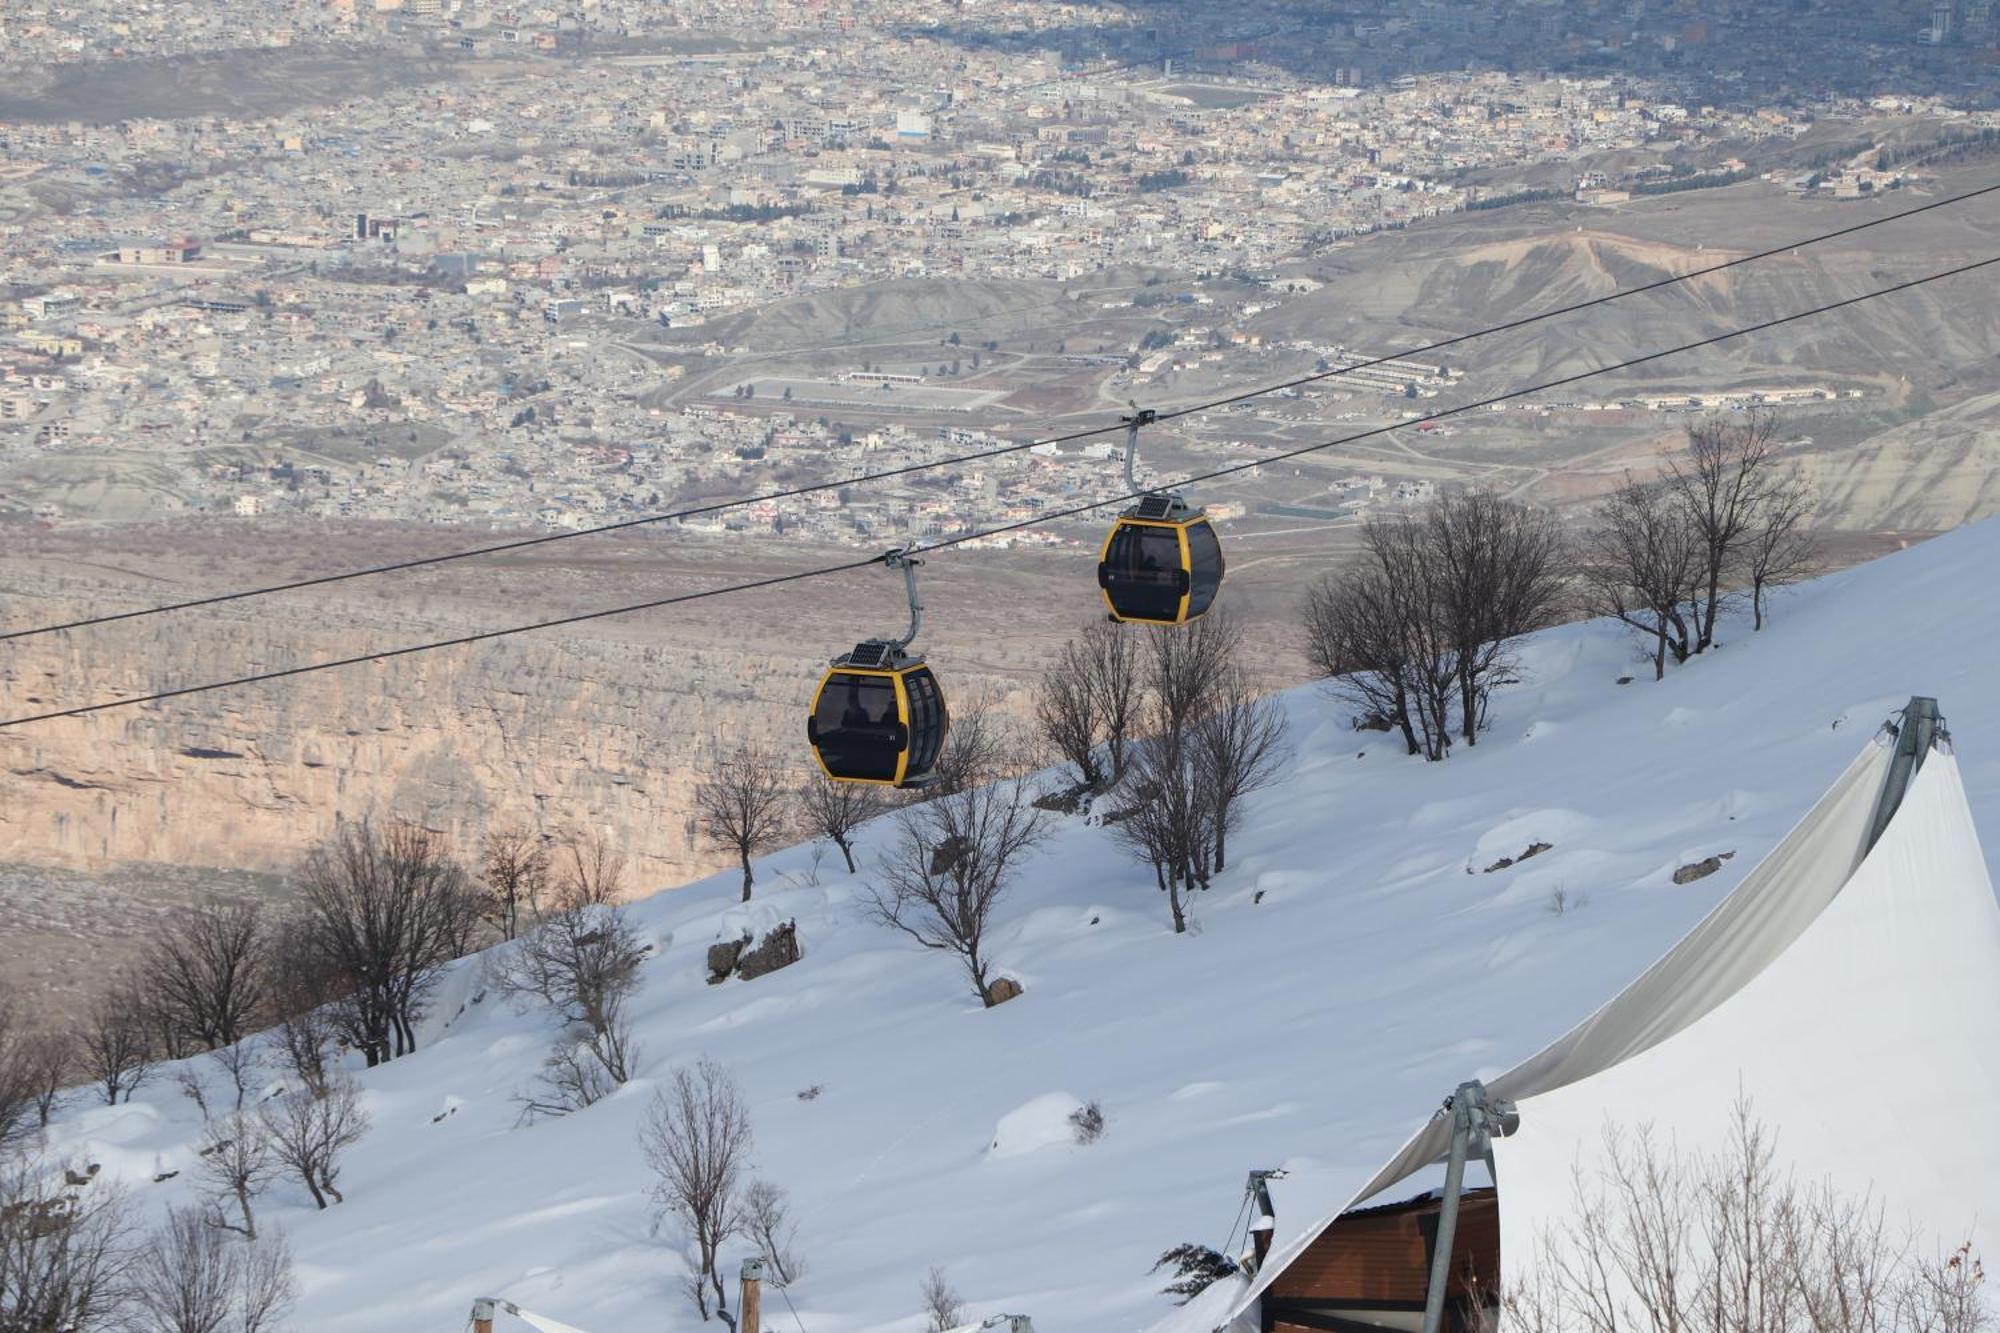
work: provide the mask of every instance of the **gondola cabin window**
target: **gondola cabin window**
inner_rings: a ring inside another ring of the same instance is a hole
[[[904,745],[904,728],[899,715],[895,676],[834,671],[821,689],[814,715],[814,742],[828,771],[834,776],[868,781],[895,782]]]

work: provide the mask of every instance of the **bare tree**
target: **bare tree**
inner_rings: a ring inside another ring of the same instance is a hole
[[[238,1257],[230,1238],[206,1224],[196,1209],[171,1208],[162,1228],[135,1255],[132,1287],[140,1326],[146,1333],[227,1333],[231,1318],[231,1300],[238,1282]]]
[[[1408,515],[1369,518],[1363,529],[1364,549],[1359,563],[1328,578],[1310,597],[1306,611],[1307,651],[1317,666],[1333,679],[1336,692],[1353,700],[1363,711],[1365,724],[1399,727],[1410,753],[1435,761],[1445,758],[1451,747],[1463,684],[1459,631],[1451,614],[1453,579],[1426,523]],[[1474,680],[1487,679],[1489,673],[1475,670]]]
[[[927,1333],[947,1333],[965,1322],[962,1299],[950,1283],[945,1269],[938,1265],[932,1265],[919,1289],[927,1322]]]
[[[1424,516],[1425,557],[1437,568],[1438,603],[1457,672],[1460,732],[1467,745],[1474,745],[1485,718],[1487,700],[1498,678],[1515,668],[1512,646],[1519,638],[1556,622],[1565,591],[1562,531],[1553,516],[1482,490],[1444,496],[1432,504]]]
[[[553,1040],[534,1084],[517,1097],[523,1123],[585,1109],[608,1097],[631,1078],[639,1057],[638,1041],[623,1013],[622,1001],[613,1004],[603,1030],[593,1030],[577,1024],[567,1027]]]
[[[232,1333],[279,1333],[296,1298],[297,1288],[290,1246],[282,1233],[271,1233],[260,1237],[241,1252],[240,1276],[235,1304],[236,1322]]]
[[[1153,629],[1146,635],[1141,677],[1150,701],[1149,722],[1154,733],[1184,733],[1214,706],[1221,684],[1236,663],[1242,631],[1228,611],[1218,609],[1184,627]]]
[[[22,1007],[12,990],[0,984],[0,1156],[16,1144],[32,1136],[39,1125],[33,1118],[38,1098],[38,1083]],[[45,1116],[39,1124],[46,1124]]]
[[[199,1172],[212,1206],[211,1225],[236,1232],[251,1240],[257,1239],[253,1202],[276,1177],[279,1167],[265,1122],[259,1116],[239,1113],[233,1116],[209,1121],[205,1126],[199,1154]],[[241,1217],[240,1226],[225,1220],[223,1204],[233,1203]]]
[[[1382,571],[1389,597],[1385,607],[1394,631],[1401,638],[1408,698],[1427,760],[1438,761],[1447,757],[1454,733],[1453,716],[1458,696],[1460,665],[1456,636],[1450,613],[1450,577],[1421,520],[1404,516],[1370,518],[1363,527],[1368,555]]]
[[[95,1182],[82,1192],[59,1185],[60,1176],[31,1160],[20,1158],[0,1165],[0,1329],[32,1331],[57,1330],[61,1333],[108,1333],[125,1328],[127,1284],[123,1281],[131,1250],[132,1234],[128,1199],[117,1187]]]
[[[1332,683],[1333,691],[1357,707],[1364,725],[1395,728],[1402,734],[1409,755],[1424,753],[1417,736],[1410,699],[1411,664],[1396,610],[1397,595],[1382,569],[1364,562],[1329,576],[1310,591],[1303,616],[1308,660]]]
[[[796,1224],[791,1220],[787,1191],[769,1180],[758,1179],[751,1182],[744,1199],[745,1227],[779,1286],[791,1286],[803,1276],[805,1269],[795,1250]]]
[[[623,906],[594,900],[588,887],[571,880],[559,890],[554,910],[500,959],[495,968],[495,984],[505,993],[539,1000],[554,1009],[565,1024],[579,1024],[595,1034],[607,1031],[617,1005],[635,990],[646,951]]]
[[[326,1209],[329,1198],[336,1204],[345,1200],[336,1186],[341,1155],[365,1136],[371,1120],[360,1104],[358,1090],[351,1078],[342,1075],[331,1080],[323,1097],[302,1091],[287,1094],[261,1106],[260,1114],[273,1156],[304,1183],[318,1208]]]
[[[493,969],[494,984],[504,993],[541,1001],[555,1011],[564,1028],[553,1044],[534,1089],[520,1097],[526,1118],[565,1113],[592,1105],[629,1080],[638,1056],[624,1004],[639,986],[639,968],[647,951],[617,898],[621,861],[602,841],[569,844],[551,911],[510,950],[500,955]]]
[[[370,1066],[416,1049],[415,1026],[442,966],[464,950],[478,903],[462,868],[453,861],[441,834],[400,820],[382,827],[368,822],[346,825],[308,857],[302,882],[319,945],[337,965],[344,994],[334,1013],[349,1042],[360,1050]]]
[[[1712,647],[1717,617],[1726,597],[1725,584],[1731,577],[1770,483],[1768,468],[1775,451],[1776,417],[1768,411],[1754,410],[1735,420],[1718,416],[1706,417],[1687,427],[1687,454],[1669,461],[1663,484],[1677,501],[1695,537],[1698,565],[1690,597],[1694,653]]]
[[[613,905],[622,899],[625,856],[603,832],[588,833],[571,829],[560,836],[551,867],[555,908],[559,910],[574,910],[580,907]]]
[[[144,997],[130,979],[120,979],[94,1001],[75,1042],[84,1062],[84,1072],[102,1089],[107,1105],[116,1105],[121,1098],[128,1100],[147,1075],[155,1055],[154,1038]]]
[[[1021,859],[1046,838],[1050,826],[1021,779],[1008,779],[944,795],[899,813],[897,838],[879,865],[879,882],[865,889],[864,900],[871,916],[881,924],[901,930],[926,947],[958,956],[983,1003],[991,1004],[986,936],[994,910],[1004,895]]]
[[[1751,1333],[1797,1328],[1822,1333],[1973,1333],[1992,1324],[1980,1290],[1983,1276],[1967,1248],[1931,1261],[1890,1235],[1881,1206],[1841,1195],[1828,1182],[1806,1183],[1778,1165],[1776,1137],[1740,1102],[1728,1143],[1716,1154],[1683,1152],[1643,1131],[1633,1136],[1607,1128],[1603,1164],[1594,1177],[1579,1173],[1565,1218],[1539,1243],[1539,1257],[1503,1303],[1510,1324],[1532,1333],[1622,1333],[1634,1329]]]
[[[59,1032],[45,1032],[32,1035],[20,1044],[19,1067],[31,1092],[38,1125],[46,1129],[62,1091],[68,1086],[76,1068],[76,1051],[72,1037]]]
[[[165,1224],[136,1252],[131,1282],[137,1318],[133,1333],[263,1333],[274,1328],[293,1302],[296,1288],[288,1246],[277,1235],[261,1241],[234,1240],[209,1225],[196,1209],[170,1209]]]
[[[1100,695],[1093,686],[1090,659],[1085,648],[1072,638],[1038,680],[1034,702],[1037,727],[1047,749],[1074,768],[1079,786],[1088,793],[1102,790],[1106,784],[1105,726]]]
[[[760,746],[744,743],[725,753],[716,761],[708,778],[696,787],[695,802],[702,830],[711,844],[736,854],[742,870],[742,901],[750,901],[753,887],[752,857],[779,844],[787,832],[789,802],[783,776],[773,757]]]
[[[210,1053],[208,1060],[220,1069],[232,1094],[232,1111],[240,1112],[251,1088],[256,1082],[263,1068],[263,1059],[258,1046],[252,1040],[240,1040],[234,1044],[222,1047]]]
[[[539,915],[548,880],[548,856],[541,837],[526,827],[512,826],[489,831],[482,844],[481,865],[481,916],[503,940],[513,940],[525,926]]]
[[[1015,741],[990,693],[978,693],[962,699],[952,706],[949,730],[933,770],[936,781],[922,793],[931,798],[948,796],[996,779],[1015,766],[1019,758]]]
[[[239,1042],[261,1015],[265,999],[264,928],[260,911],[254,902],[212,899],[175,913],[147,953],[143,967],[150,998],[165,1023],[180,1037],[209,1050]]]
[[[834,781],[816,768],[806,779],[796,794],[797,804],[807,831],[814,836],[823,837],[834,843],[842,855],[850,875],[857,870],[853,849],[853,838],[861,825],[885,812],[889,805],[876,785]]]
[[[1132,748],[1128,786],[1138,803],[1112,825],[1113,836],[1153,867],[1159,889],[1167,895],[1175,933],[1184,933],[1188,926],[1186,894],[1207,884],[1216,840],[1213,822],[1218,805],[1212,783],[1213,774],[1186,733],[1169,731],[1143,739]]]
[[[711,1289],[715,1313],[734,1330],[735,1322],[728,1310],[726,1286],[717,1265],[720,1248],[743,1230],[745,1218],[741,1193],[752,1141],[748,1109],[732,1076],[720,1065],[705,1058],[693,1066],[678,1068],[667,1086],[656,1091],[640,1131],[641,1151],[654,1176],[652,1195],[659,1212],[684,1226],[696,1259],[688,1290],[704,1321],[709,1320]]]
[[[1774,483],[1765,490],[1744,543],[1741,569],[1750,586],[1754,632],[1763,628],[1769,592],[1809,577],[1817,567],[1818,551],[1812,536],[1804,525],[1813,510],[1812,494],[1802,483]]]
[[[348,991],[338,963],[329,950],[322,949],[315,922],[309,917],[294,917],[279,923],[269,934],[268,944],[271,1008],[277,1017],[276,1034],[279,1048],[288,1067],[306,1090],[317,1096],[325,1093],[328,1077],[327,1049],[336,1036],[335,1007]]]
[[[1114,785],[1122,779],[1125,770],[1127,747],[1138,724],[1142,700],[1141,676],[1143,652],[1141,639],[1106,619],[1088,623],[1075,641],[1104,737],[1109,763],[1108,782]]]
[[[1690,604],[1703,573],[1702,542],[1681,505],[1667,488],[1629,480],[1600,504],[1587,540],[1582,572],[1593,612],[1616,619],[1645,635],[1657,680],[1663,677],[1668,657],[1683,663],[1691,653],[1695,639],[1684,608]]]
[[[1274,783],[1290,754],[1286,738],[1287,724],[1282,706],[1268,695],[1259,695],[1240,668],[1229,671],[1217,682],[1215,703],[1193,727],[1192,745],[1212,807],[1213,870],[1218,874],[1226,867],[1226,839],[1241,821],[1241,799]]]

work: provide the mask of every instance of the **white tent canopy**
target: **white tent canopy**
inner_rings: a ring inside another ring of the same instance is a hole
[[[1778,1136],[1778,1155],[1805,1180],[1830,1179],[1848,1193],[1869,1196],[1927,1238],[2000,1256],[2000,1041],[2000,916],[1954,758],[1942,745],[1925,759],[1880,838],[1867,847],[1872,816],[1892,763],[1892,749],[1878,737],[1744,882],[1658,963],[1570,1033],[1488,1085],[1492,1095],[1518,1104],[1519,1132],[1494,1142],[1505,1280],[1511,1281],[1571,1206],[1576,1172],[1595,1173],[1609,1127],[1651,1126],[1683,1150],[1720,1151],[1739,1098]],[[1449,1145],[1450,1119],[1439,1115],[1426,1124],[1341,1212],[1440,1160]],[[1263,1289],[1335,1220],[1328,1216],[1272,1256],[1231,1304],[1223,1323],[1245,1315]]]

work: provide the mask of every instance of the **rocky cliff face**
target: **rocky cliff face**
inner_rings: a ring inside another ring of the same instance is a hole
[[[281,869],[340,821],[401,815],[444,830],[465,847],[498,822],[615,830],[641,883],[674,882],[701,867],[685,826],[697,747],[686,744],[687,701],[655,687],[643,647],[612,641],[559,638],[354,668],[177,701],[169,707],[120,710],[0,733],[0,858],[91,868],[132,861]],[[386,637],[363,627],[245,619],[188,636],[156,629],[136,655],[109,660],[61,638],[18,643],[0,669],[0,689],[21,712],[48,704],[154,689],[162,681],[218,679],[351,652]]]
[[[838,588],[816,583],[790,601],[732,599],[393,660],[0,731],[0,861],[95,870],[136,862],[282,872],[341,821],[400,816],[443,830],[468,854],[496,824],[603,831],[627,853],[632,891],[679,882],[719,863],[696,840],[691,797],[704,754],[743,738],[769,740],[783,763],[804,765],[803,710],[826,655],[897,619],[902,589],[863,579]],[[650,548],[635,557],[418,576],[243,603],[0,644],[0,715],[10,716],[256,673],[654,596],[689,583],[717,584],[772,571],[759,553],[677,555],[675,565]],[[203,560],[198,536],[121,533],[115,563],[89,534],[45,534],[0,556],[0,623],[18,627],[142,605],[294,573],[269,547]],[[930,641],[960,699],[982,689],[1014,692],[1079,617],[1055,617],[1020,631],[1022,605],[1049,601],[1050,574],[1001,573],[996,582],[966,569],[967,615],[933,614]],[[379,552],[313,552],[309,569],[362,563]],[[173,582],[161,587],[138,571],[177,561]],[[1082,612],[1095,591],[1086,581],[1076,600]]]

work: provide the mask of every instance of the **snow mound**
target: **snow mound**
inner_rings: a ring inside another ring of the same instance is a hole
[[[1053,1092],[1034,1098],[1000,1118],[987,1150],[987,1158],[997,1160],[1021,1156],[1051,1147],[1075,1143],[1075,1131],[1070,1118],[1083,1108],[1083,1102],[1067,1092]]]

